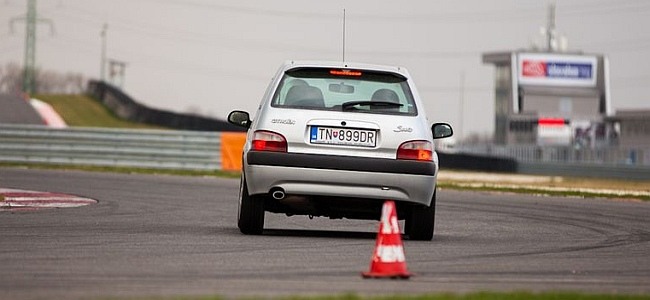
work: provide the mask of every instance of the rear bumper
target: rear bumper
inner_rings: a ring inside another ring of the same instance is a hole
[[[250,151],[246,156],[246,161],[244,165],[248,185],[249,193],[254,194],[262,194],[267,193],[274,188],[282,188],[287,195],[306,195],[373,199],[402,201],[429,206],[435,189],[437,168],[434,163],[385,159],[332,156],[305,154],[258,152]]]
[[[248,165],[273,166],[282,167],[305,168],[347,171],[388,173],[417,175],[436,176],[437,168],[433,162],[429,162],[376,158],[341,156],[311,154],[293,153],[267,152],[249,151],[246,156]]]

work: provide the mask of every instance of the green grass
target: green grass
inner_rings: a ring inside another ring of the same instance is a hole
[[[191,170],[158,169],[123,167],[114,167],[108,166],[104,167],[100,166],[76,165],[58,164],[34,163],[16,163],[0,162],[0,168],[5,167],[9,167],[33,169],[71,170],[75,170],[101,172],[121,173],[132,174],[153,174],[166,175],[189,176],[213,177],[236,178],[240,178],[240,172],[236,172],[215,170],[211,171]]]
[[[58,95],[40,94],[33,97],[51,105],[61,116],[69,126],[88,127],[132,128],[159,129],[163,129],[163,127],[127,121],[119,118],[111,111],[100,102],[86,95]]]
[[[623,191],[619,194],[614,195],[607,193],[570,190],[549,190],[542,187],[516,186],[504,186],[484,184],[475,185],[451,182],[441,182],[437,184],[437,187],[445,189],[481,191],[510,193],[531,194],[564,197],[597,198],[635,199],[637,200],[650,201],[650,196],[644,195],[638,195],[631,192],[627,192]]]
[[[351,294],[327,296],[302,296],[280,297],[253,297],[231,298],[232,299],[245,299],[249,300],[260,299],[289,300],[650,300],[650,295],[632,295],[610,294],[593,294],[566,292],[545,292],[541,293],[521,292],[478,292],[465,294],[443,293],[408,296],[402,295],[380,296],[360,296],[355,294]],[[108,298],[110,299],[152,300],[221,300],[226,298],[218,296],[177,296],[173,297],[142,297]]]
[[[633,300],[650,299],[650,296],[644,295],[605,295],[559,292],[534,293],[526,292],[512,292],[508,293],[492,292],[477,292],[479,293],[459,294],[445,293],[411,296],[402,296],[398,295],[390,296],[382,296],[366,297],[354,295],[349,295],[326,297],[297,297],[283,298],[290,300],[563,300],[567,299],[576,300],[603,300],[624,299]]]

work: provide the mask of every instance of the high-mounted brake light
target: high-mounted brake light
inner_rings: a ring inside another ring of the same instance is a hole
[[[426,161],[433,161],[433,146],[431,142],[427,141],[409,141],[400,145],[397,151],[397,159],[411,160]]]
[[[283,152],[287,152],[287,142],[285,138],[280,134],[269,131],[255,131],[253,135],[252,150],[261,151]]]
[[[362,75],[362,72],[358,71],[356,71],[343,69],[341,70],[330,70],[330,74],[332,75],[341,76],[353,76],[357,77]]]
[[[541,126],[561,126],[566,125],[566,123],[565,119],[559,118],[541,118],[543,119],[538,119],[538,125]]]

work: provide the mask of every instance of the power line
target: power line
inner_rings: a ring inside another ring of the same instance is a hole
[[[418,90],[422,92],[448,93],[455,94],[459,94],[459,90],[463,89],[463,93],[483,93],[493,91],[493,89],[489,87],[483,87],[477,86],[471,87],[463,86],[465,87],[460,86],[418,86]]]
[[[421,22],[422,21],[432,22],[453,21],[464,22],[491,21],[507,22],[514,20],[528,19],[532,16],[540,16],[539,7],[521,9],[507,9],[483,11],[459,11],[432,13],[397,13],[393,11],[382,13],[354,13],[354,20],[370,21],[374,20],[389,21],[404,20]],[[309,11],[291,11],[229,5],[183,0],[146,0],[157,4],[164,3],[180,6],[214,10],[222,12],[250,15],[261,15],[274,17],[314,18],[336,19],[340,16],[336,12],[328,13]],[[560,12],[569,14],[600,13],[610,14],[618,12],[632,12],[636,13],[643,12],[645,8],[650,10],[650,4],[646,1],[637,3],[613,2],[609,1],[598,4],[588,3],[580,5],[574,5],[562,6]]]
[[[111,23],[112,31],[118,33],[121,31],[129,32],[150,38],[154,37],[160,40],[166,40],[174,42],[183,41],[226,49],[242,50],[259,49],[263,47],[264,51],[272,51],[299,50],[308,51],[311,53],[330,53],[330,51],[325,51],[321,48],[316,47],[310,48],[298,45],[282,44],[278,42],[270,43],[267,41],[255,41],[248,39],[235,38],[221,35],[213,35],[188,31],[184,31],[141,22],[133,22],[124,20],[120,22]],[[75,14],[71,14],[65,12],[67,20],[74,19],[84,23],[99,26],[99,23],[82,18],[78,18]],[[222,41],[234,41],[234,43],[225,43]],[[169,33],[176,33],[176,36],[170,36]]]
[[[643,75],[624,77],[616,77],[612,78],[612,84],[614,84],[619,87],[647,87],[647,84],[650,80],[650,74],[641,74]]]
[[[587,4],[578,6],[567,5],[569,6],[561,6],[558,12],[561,14],[580,14],[581,18],[588,17],[593,13],[611,15],[615,13],[645,13],[650,12],[650,3],[646,1],[636,3],[632,3],[621,1],[609,1],[602,5]]]
[[[126,31],[142,36],[175,42],[182,41],[225,49],[241,50],[262,49],[266,52],[273,51],[283,52],[289,50],[296,50],[308,52],[313,54],[328,55],[332,54],[333,49],[325,49],[322,47],[306,47],[301,45],[282,43],[275,41],[271,43],[268,41],[259,41],[229,37],[221,35],[214,35],[189,31],[179,30],[142,22],[123,21],[111,25],[115,32]],[[481,51],[449,51],[427,50],[397,51],[360,51],[348,50],[351,54],[371,56],[402,55],[407,55],[411,57],[428,58],[451,58],[480,57]],[[66,17],[68,20],[75,19],[79,21],[97,26],[99,23],[85,19],[77,18],[74,13]],[[175,36],[169,36],[169,32],[179,34]],[[235,41],[225,43],[223,41]]]
[[[583,47],[588,48],[602,48],[607,50],[607,52],[613,52],[618,50],[619,52],[632,51],[647,51],[650,46],[650,39],[638,38],[640,39],[631,39],[624,41],[615,41],[607,42],[603,41],[597,42],[586,42],[580,43]]]
[[[149,23],[136,21],[123,18],[113,26],[117,32],[124,30],[149,37],[155,37],[162,40],[176,41],[180,40],[225,49],[244,50],[256,49],[263,46],[266,51],[281,51],[294,50],[307,51],[314,54],[325,54],[329,55],[333,52],[329,49],[323,50],[323,47],[307,47],[300,45],[282,44],[276,41],[258,41],[247,39],[240,39],[232,37],[178,29]],[[265,9],[223,5],[211,3],[202,3],[195,1],[162,0],[169,4],[223,11],[230,13],[253,14],[268,14],[274,16],[324,16],[339,17],[334,14],[293,12],[280,11]],[[474,57],[482,53],[478,51],[469,52],[447,51],[412,51],[386,52],[366,51],[358,54],[371,56],[392,55],[406,55],[424,58],[453,58]],[[78,16],[91,15],[100,15],[95,12],[71,6],[66,6],[60,10],[71,10],[77,12],[73,14],[64,11],[68,19],[72,18],[96,26],[102,25],[97,18],[86,18]],[[507,19],[505,12],[518,12],[518,10],[500,10],[496,11],[461,13],[456,15],[473,18],[479,14],[497,16],[502,19]],[[608,9],[613,6],[608,3],[605,5],[601,4],[595,6]],[[577,10],[582,6],[568,6],[572,9]],[[223,43],[224,40],[234,41],[234,43]],[[170,36],[169,33],[176,33],[176,36]],[[522,11],[533,11],[528,8]],[[380,17],[380,15],[367,15],[372,16]]]

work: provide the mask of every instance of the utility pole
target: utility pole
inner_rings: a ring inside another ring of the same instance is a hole
[[[548,16],[546,32],[547,41],[546,42],[547,50],[550,52],[554,52],[558,50],[558,45],[556,27],[556,5],[553,1],[549,3],[548,12]]]
[[[101,34],[102,43],[100,69],[100,81],[103,82],[105,81],[105,77],[106,55],[106,38],[108,26],[109,25],[105,23],[102,30],[100,36]]]
[[[36,22],[45,22],[49,24],[51,34],[54,34],[54,26],[52,21],[48,19],[41,19],[37,18],[36,0],[27,0],[27,11],[26,15],[22,17],[12,18],[10,21],[10,26],[13,32],[13,23],[21,20],[26,22],[25,43],[24,70],[23,77],[23,92],[30,94],[34,93],[35,89],[36,38]]]
[[[345,63],[345,56],[346,30],[346,11],[347,10],[343,9],[343,23],[342,42],[342,62]]]
[[[464,103],[465,81],[465,71],[463,70],[460,74],[459,100],[459,128],[458,132],[459,134],[458,138],[458,142],[462,142],[463,135],[464,111]]]
[[[35,65],[36,30],[36,0],[28,0],[28,6],[26,18],[26,33],[24,65],[23,86],[23,91],[29,94],[33,94],[35,87],[34,81]]]

